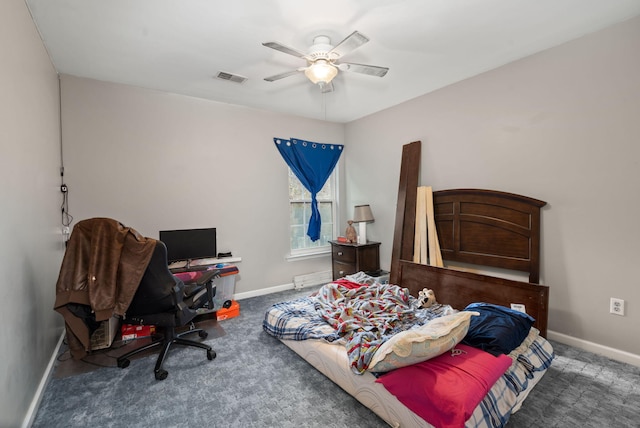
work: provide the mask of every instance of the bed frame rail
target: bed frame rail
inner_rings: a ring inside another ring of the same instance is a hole
[[[475,302],[484,302],[509,307],[513,304],[523,305],[526,313],[536,319],[534,326],[539,330],[542,336],[546,337],[547,327],[549,290],[548,286],[517,281],[469,272],[460,271],[415,263],[408,261],[400,261],[400,282],[404,288],[408,288],[412,295],[417,296],[419,291],[426,287],[433,290],[438,302],[449,304],[456,309],[462,310],[468,305]]]

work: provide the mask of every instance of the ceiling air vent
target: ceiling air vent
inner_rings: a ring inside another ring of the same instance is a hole
[[[247,79],[248,78],[242,76],[220,71],[215,77],[219,79],[233,82],[238,83],[244,83]]]

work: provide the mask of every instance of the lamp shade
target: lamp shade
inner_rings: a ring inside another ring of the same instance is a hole
[[[322,59],[317,60],[310,66],[305,70],[305,76],[315,84],[320,83],[326,84],[330,83],[333,78],[337,75],[338,69],[333,65],[327,61]]]
[[[365,205],[356,205],[354,209],[353,222],[373,222],[374,218],[369,204]]]

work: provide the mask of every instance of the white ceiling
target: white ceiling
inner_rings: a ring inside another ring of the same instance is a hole
[[[131,85],[239,105],[337,122],[351,121],[534,53],[554,46],[640,14],[640,0],[326,0],[322,1],[276,0],[26,0],[47,49],[59,73]],[[275,41],[305,52],[316,35],[328,35],[334,45],[356,30],[366,35],[371,41],[344,56],[343,61],[390,67],[390,72],[382,78],[341,71],[334,81],[335,92],[324,94],[301,73],[275,82],[266,82],[263,78],[305,65],[305,60],[262,46],[262,42]],[[249,79],[241,84],[215,78],[219,71],[241,75]]]

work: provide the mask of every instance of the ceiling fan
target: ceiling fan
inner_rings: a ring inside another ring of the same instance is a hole
[[[337,62],[340,58],[369,41],[367,37],[356,30],[337,45],[333,46],[328,36],[320,35],[313,38],[313,44],[306,53],[293,48],[288,47],[277,42],[267,42],[262,45],[306,60],[307,66],[268,77],[263,80],[271,82],[302,72],[313,84],[319,84],[323,92],[329,92],[333,91],[332,79],[341,71],[346,71],[381,77],[385,76],[389,69],[385,67],[343,62]]]

